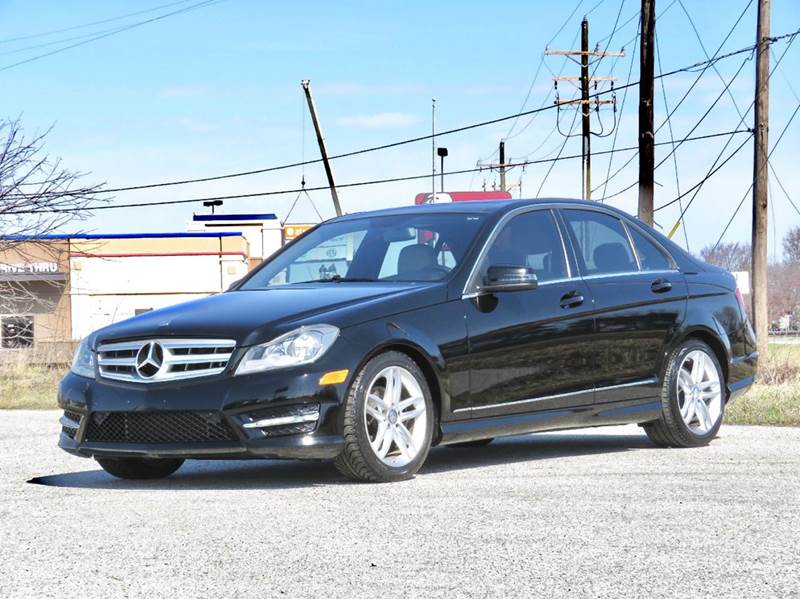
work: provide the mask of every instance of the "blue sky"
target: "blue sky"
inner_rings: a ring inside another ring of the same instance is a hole
[[[30,134],[54,125],[46,150],[72,169],[88,173],[86,182],[104,182],[113,187],[234,172],[301,160],[305,107],[299,80],[310,78],[331,154],[429,133],[431,97],[437,97],[437,128],[444,129],[518,112],[531,84],[543,50],[578,2],[508,1],[494,8],[484,2],[265,2],[225,0],[1,72],[3,117],[20,117]],[[192,0],[128,19],[48,36],[12,42],[3,40],[105,19],[167,3],[162,2],[0,0],[0,68],[59,46],[26,47],[117,27],[193,4]],[[752,150],[749,144],[703,187],[686,216],[691,250],[715,242],[752,178]],[[110,202],[147,202],[298,187],[301,171],[297,169],[231,180],[118,194]],[[333,163],[339,183],[430,172],[429,141]],[[101,232],[183,230],[198,204],[144,210],[126,209],[101,212],[67,228]],[[658,13],[667,9],[656,26],[664,71],[705,59],[680,4],[658,0]],[[507,143],[507,154],[514,160],[554,155],[564,140],[554,128],[555,110],[520,119]],[[445,170],[467,169],[492,154],[511,121],[439,139],[450,151]],[[748,1],[682,0],[703,37],[707,52],[714,52]],[[429,180],[341,190],[346,212],[411,203],[416,192],[429,190]],[[771,86],[771,138],[774,142],[798,102],[787,81],[800,70],[799,42],[790,48]],[[610,34],[621,0],[585,1],[550,47],[569,48],[588,10],[592,43]],[[710,68],[671,119],[676,139],[686,134],[725,86]],[[685,143],[676,151],[682,191],[702,179],[727,138]],[[795,203],[800,203],[800,179],[793,158],[800,146],[800,115],[773,156],[773,166]],[[580,160],[561,161],[546,180],[542,196],[579,196]],[[603,60],[596,73],[626,79],[636,30],[636,19],[616,32],[609,50],[626,49],[626,58]],[[800,219],[773,181],[770,252],[780,254],[780,237]],[[226,201],[225,212],[266,211],[285,216],[294,195]],[[724,97],[693,135],[733,130],[739,120],[730,98]],[[773,35],[800,28],[800,5],[794,0],[773,1]],[[551,72],[561,71],[563,58],[547,56],[526,108],[549,102]],[[617,147],[636,145],[636,92],[632,89],[618,123]],[[511,171],[509,182],[522,181],[522,196],[535,196],[547,170],[547,164]],[[752,102],[753,61],[749,61],[729,89],[742,111]],[[657,172],[656,206],[678,195],[671,157]],[[755,1],[722,52],[752,44],[755,36]],[[667,101],[672,109],[698,74],[684,73],[664,79]],[[494,172],[449,177],[448,189],[478,189],[497,180]],[[750,206],[748,198],[727,234],[726,241],[749,240]],[[637,180],[636,159],[607,186],[610,194]],[[609,202],[635,212],[636,186]],[[718,62],[720,76],[728,79],[743,62],[741,56]],[[323,169],[314,164],[304,172],[309,186],[325,185]],[[657,221],[668,231],[679,213],[676,205],[657,214]],[[310,122],[306,119],[305,158],[318,157]],[[315,192],[312,196],[325,217],[333,214],[327,192]],[[603,182],[609,157],[595,157],[594,183]],[[637,12],[638,0],[623,1],[620,24]],[[656,123],[665,116],[661,86],[657,81]],[[592,140],[595,152],[611,148],[612,137]],[[314,212],[302,204],[292,220],[310,220]],[[580,139],[570,139],[563,155],[580,154]],[[568,128],[572,113],[562,112],[562,128]],[[618,153],[613,165],[621,165],[631,154]],[[614,119],[607,108],[601,115],[607,127]],[[577,75],[576,66],[568,64],[563,74]],[[668,146],[659,147],[657,161],[668,154]],[[666,126],[656,141],[670,141]],[[778,43],[773,50],[780,54],[787,45]],[[682,230],[675,238],[685,244]]]

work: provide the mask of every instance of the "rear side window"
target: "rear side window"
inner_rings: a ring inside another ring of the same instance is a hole
[[[552,212],[548,210],[535,210],[514,217],[506,223],[495,238],[489,250],[487,259],[484,264],[484,275],[490,265],[527,266],[533,269],[539,281],[545,281],[563,278],[567,276],[563,247]]]
[[[660,248],[633,226],[629,226],[628,228],[636,248],[642,270],[650,271],[659,270],[671,270],[672,266],[669,259]]]
[[[583,263],[585,274],[590,275],[599,275],[638,271],[634,256],[621,221],[617,218],[604,213],[588,210],[564,209],[562,212],[577,244],[579,257]]]

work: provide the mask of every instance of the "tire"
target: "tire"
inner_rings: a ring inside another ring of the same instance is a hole
[[[333,462],[338,471],[352,480],[370,482],[393,482],[412,478],[425,461],[430,449],[436,415],[428,385],[422,371],[410,357],[400,352],[390,351],[378,355],[370,360],[356,376],[343,405],[343,429],[345,444],[343,451]],[[398,392],[392,394],[391,389],[398,389],[391,381],[400,382]]]
[[[696,447],[706,445],[716,436],[722,423],[724,412],[726,382],[716,354],[707,344],[697,339],[688,339],[671,352],[668,358],[661,391],[662,415],[657,421],[643,424],[644,430],[653,443],[661,447]],[[704,374],[704,379],[696,381],[694,371],[696,363]],[[698,401],[706,406],[704,411]]]
[[[488,446],[495,438],[486,438],[470,441],[450,444],[446,447],[455,448],[478,448]]]
[[[106,472],[118,478],[130,480],[158,479],[167,477],[177,471],[183,463],[184,459],[161,459],[139,458],[94,458]]]

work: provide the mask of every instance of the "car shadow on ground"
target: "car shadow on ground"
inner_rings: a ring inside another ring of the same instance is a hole
[[[159,480],[131,481],[117,479],[99,469],[41,476],[30,479],[28,483],[55,487],[118,490],[212,490],[279,489],[301,488],[349,483],[330,463],[321,461],[272,460],[203,460],[186,462],[178,472],[168,478]],[[619,435],[550,434],[512,437],[495,440],[490,446],[471,448],[438,447],[433,449],[420,472],[421,476],[467,469],[522,462],[530,462],[579,456],[622,452],[655,447],[644,434]]]

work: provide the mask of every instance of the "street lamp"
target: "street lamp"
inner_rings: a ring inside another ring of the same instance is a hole
[[[224,205],[222,200],[210,200],[208,201],[204,201],[203,204],[204,207],[210,207],[212,215],[215,213],[215,207]]]
[[[441,162],[440,177],[441,175],[441,192],[444,193],[444,158],[448,156],[448,149],[445,147],[437,147],[437,154],[440,158]]]

